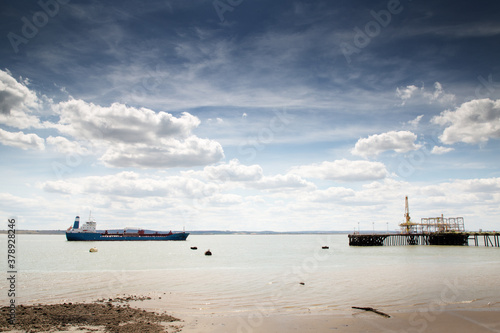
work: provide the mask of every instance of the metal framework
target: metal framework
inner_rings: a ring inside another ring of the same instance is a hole
[[[400,224],[402,234],[427,234],[434,233],[457,232],[465,232],[464,223],[464,217],[456,217],[444,218],[443,214],[439,217],[421,218],[421,223],[412,222],[410,216],[409,211],[408,198],[406,195],[405,200],[405,222]]]
[[[417,232],[425,233],[444,232],[465,232],[464,223],[464,217],[456,217],[444,218],[442,214],[441,217],[425,218],[421,218],[421,223],[417,225]]]
[[[443,214],[439,217],[422,218],[420,223],[412,222],[410,217],[408,201],[407,195],[405,198],[405,221],[400,224],[401,230],[401,234],[360,234],[359,231],[349,235],[349,246],[370,246],[413,245],[446,245],[469,246],[469,239],[474,240],[474,245],[479,246],[481,237],[484,237],[483,246],[500,247],[500,232],[465,232],[463,217],[458,217],[444,218]]]

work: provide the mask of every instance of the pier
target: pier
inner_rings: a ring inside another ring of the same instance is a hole
[[[394,246],[417,245],[443,245],[466,246],[474,245],[475,246],[483,246],[500,247],[500,233],[478,232],[463,232],[459,233],[436,233],[402,234],[349,234],[349,246]]]
[[[482,245],[487,247],[489,246],[496,247],[500,247],[500,233],[496,232],[468,232],[469,238],[468,237],[469,243],[472,239],[474,242],[474,246],[478,246],[481,245],[481,237],[482,239]],[[467,244],[470,245],[472,244]]]
[[[371,233],[373,234],[356,232],[348,235],[350,246],[391,246],[414,245],[443,245],[468,246],[470,242],[474,241],[474,246],[482,246],[500,247],[500,233],[496,232],[466,232],[464,226],[464,217],[458,217],[444,218],[444,216],[427,218],[422,218],[420,223],[412,222],[409,213],[408,197],[406,195],[405,200],[405,221],[399,225],[401,229],[401,233]]]

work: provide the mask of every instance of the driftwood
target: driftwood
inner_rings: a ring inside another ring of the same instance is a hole
[[[390,315],[387,314],[377,310],[371,307],[357,307],[353,306],[352,308],[366,311],[370,311],[385,317],[388,318],[390,318]]]

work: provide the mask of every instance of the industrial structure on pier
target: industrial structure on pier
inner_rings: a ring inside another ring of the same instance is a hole
[[[405,198],[405,222],[401,223],[400,225],[402,233],[411,234],[423,234],[436,233],[459,232],[465,232],[464,223],[464,218],[462,217],[444,218],[443,214],[439,217],[422,218],[420,223],[416,223],[412,222],[410,216],[409,212],[408,195]]]
[[[458,217],[446,218],[442,215],[438,217],[422,218],[420,223],[411,221],[409,210],[408,198],[406,195],[405,200],[405,220],[399,225],[401,229],[401,233],[397,234],[379,234],[375,233],[371,234],[361,234],[359,231],[349,235],[349,245],[354,246],[371,246],[394,245],[468,245],[469,237],[473,237],[474,243],[477,246],[479,242],[479,236],[484,236],[484,246],[500,246],[500,233],[466,232],[465,230],[463,217]]]

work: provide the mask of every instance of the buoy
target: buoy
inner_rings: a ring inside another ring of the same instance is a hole
[[[98,252],[98,249],[94,247],[90,249],[89,252]]]
[[[208,249],[205,253],[206,256],[211,256],[212,254],[213,253],[209,250]]]

